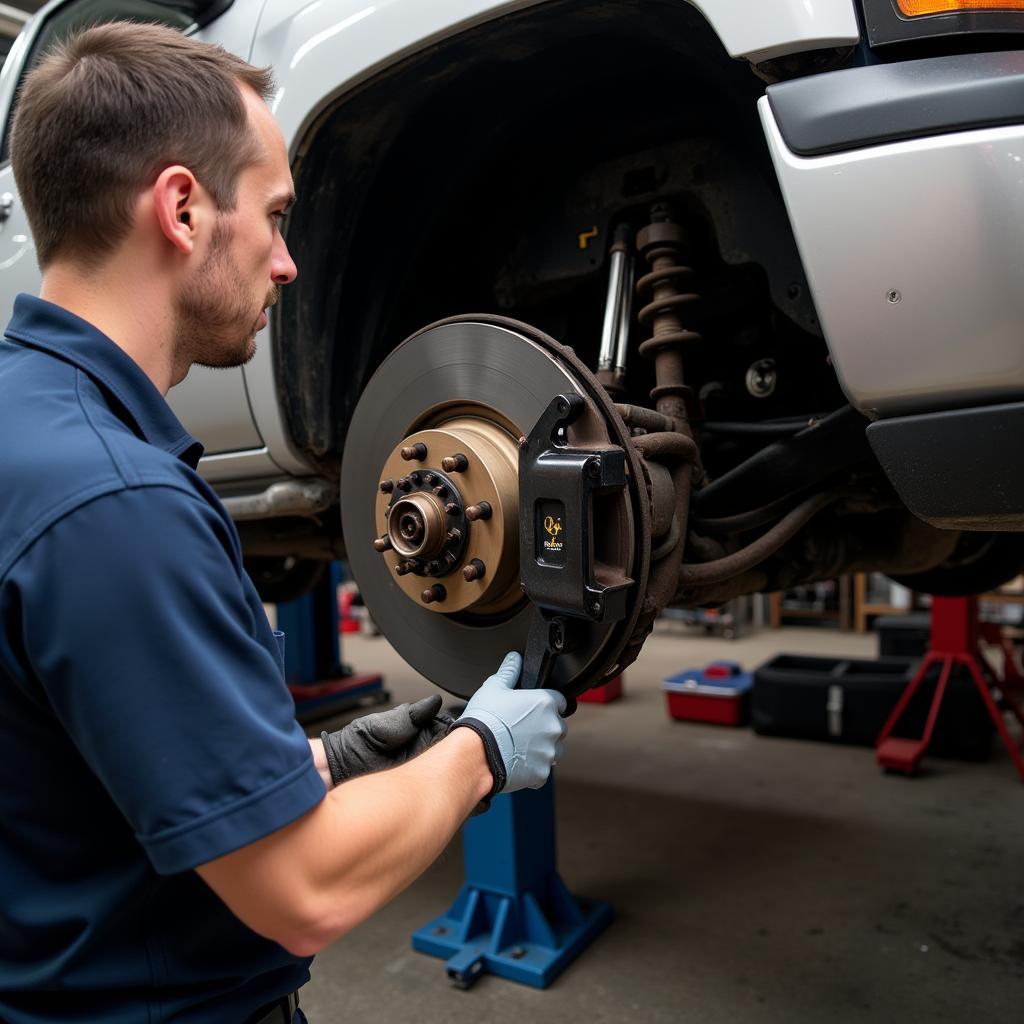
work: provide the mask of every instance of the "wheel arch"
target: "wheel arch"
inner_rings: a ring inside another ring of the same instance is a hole
[[[745,63],[731,58],[698,9],[678,0],[606,0],[600,3],[552,0],[472,28],[412,54],[323,105],[295,148],[294,172],[299,199],[288,221],[287,240],[301,272],[278,306],[273,355],[282,415],[293,445],[320,471],[337,477],[347,424],[365,383],[387,353],[422,324],[462,312],[505,312],[486,281],[501,246],[488,243],[506,231],[515,245],[515,192],[566,177],[572,165],[607,156],[690,123],[722,133],[724,123],[750,148],[776,188],[754,104],[763,87]],[[559,324],[540,322],[541,329],[558,330]]]

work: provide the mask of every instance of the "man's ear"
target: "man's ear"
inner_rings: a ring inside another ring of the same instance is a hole
[[[183,166],[177,165],[163,169],[153,187],[153,197],[155,212],[161,232],[172,245],[183,254],[190,255],[193,251],[196,240],[197,206],[201,205],[200,187],[192,172]]]

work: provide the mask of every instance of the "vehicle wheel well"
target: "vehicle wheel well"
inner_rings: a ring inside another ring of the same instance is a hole
[[[525,306],[494,287],[510,254],[528,244],[525,223],[539,196],[557,194],[595,164],[682,139],[716,139],[739,153],[773,208],[772,234],[779,236],[801,281],[787,286],[805,311],[802,329],[814,331],[815,321],[755,109],[764,85],[745,63],[730,59],[700,13],[679,0],[610,0],[600,3],[557,0],[471,29],[401,61],[325,108],[299,147],[294,169],[299,199],[289,219],[286,237],[302,273],[279,304],[275,361],[285,419],[296,447],[324,472],[337,476],[348,420],[365,383],[387,353],[409,334],[433,320],[463,312],[500,312],[528,320],[571,343],[598,335],[593,322],[567,323],[547,319],[557,307],[558,279]],[[605,242],[573,287],[593,289],[593,317],[600,317]],[[642,203],[644,188],[659,184],[640,180],[622,184]]]

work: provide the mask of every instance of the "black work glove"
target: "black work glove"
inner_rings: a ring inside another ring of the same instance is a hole
[[[332,779],[336,785],[357,776],[390,768],[403,763],[421,753],[446,734],[453,721],[452,716],[441,710],[442,698],[439,693],[411,704],[405,703],[389,710],[368,715],[357,719],[335,732],[321,734]]]

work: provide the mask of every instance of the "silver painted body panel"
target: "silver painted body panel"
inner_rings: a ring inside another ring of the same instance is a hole
[[[748,60],[754,63],[802,51],[854,45],[859,41],[859,28],[854,3],[849,0],[691,0],[692,5],[703,13],[731,56]]]
[[[373,0],[267,0],[252,53],[253,63],[273,65],[280,85],[272,106],[287,140],[292,144],[300,139],[303,128],[330,99],[406,55],[439,40],[514,11],[542,5],[536,0],[430,0]],[[682,0],[703,14],[731,56],[757,61],[814,48],[856,44],[859,34],[853,0]]]
[[[215,370],[194,366],[185,381],[170,391],[167,400],[181,420],[211,453],[239,453],[210,463],[204,459],[203,472],[210,480],[279,472],[264,451],[248,451],[264,447],[250,410],[242,369]],[[10,162],[0,167],[0,194],[10,193],[14,198],[9,218],[0,224],[0,317],[4,324],[9,319],[15,296],[20,292],[38,293],[41,277],[24,210],[19,200]],[[249,51],[259,15],[259,3],[240,3],[232,7],[197,36],[226,46],[245,56]],[[37,12],[19,37],[0,75],[0,99],[5,133],[8,127],[7,113],[32,42],[51,11],[64,5],[58,0]],[[266,334],[260,340],[265,347],[269,344]]]
[[[890,416],[1019,398],[1024,389],[1024,125],[954,133],[812,158],[797,157],[785,146],[766,98],[759,100],[759,110],[804,265],[834,363],[850,401],[870,416]]]

